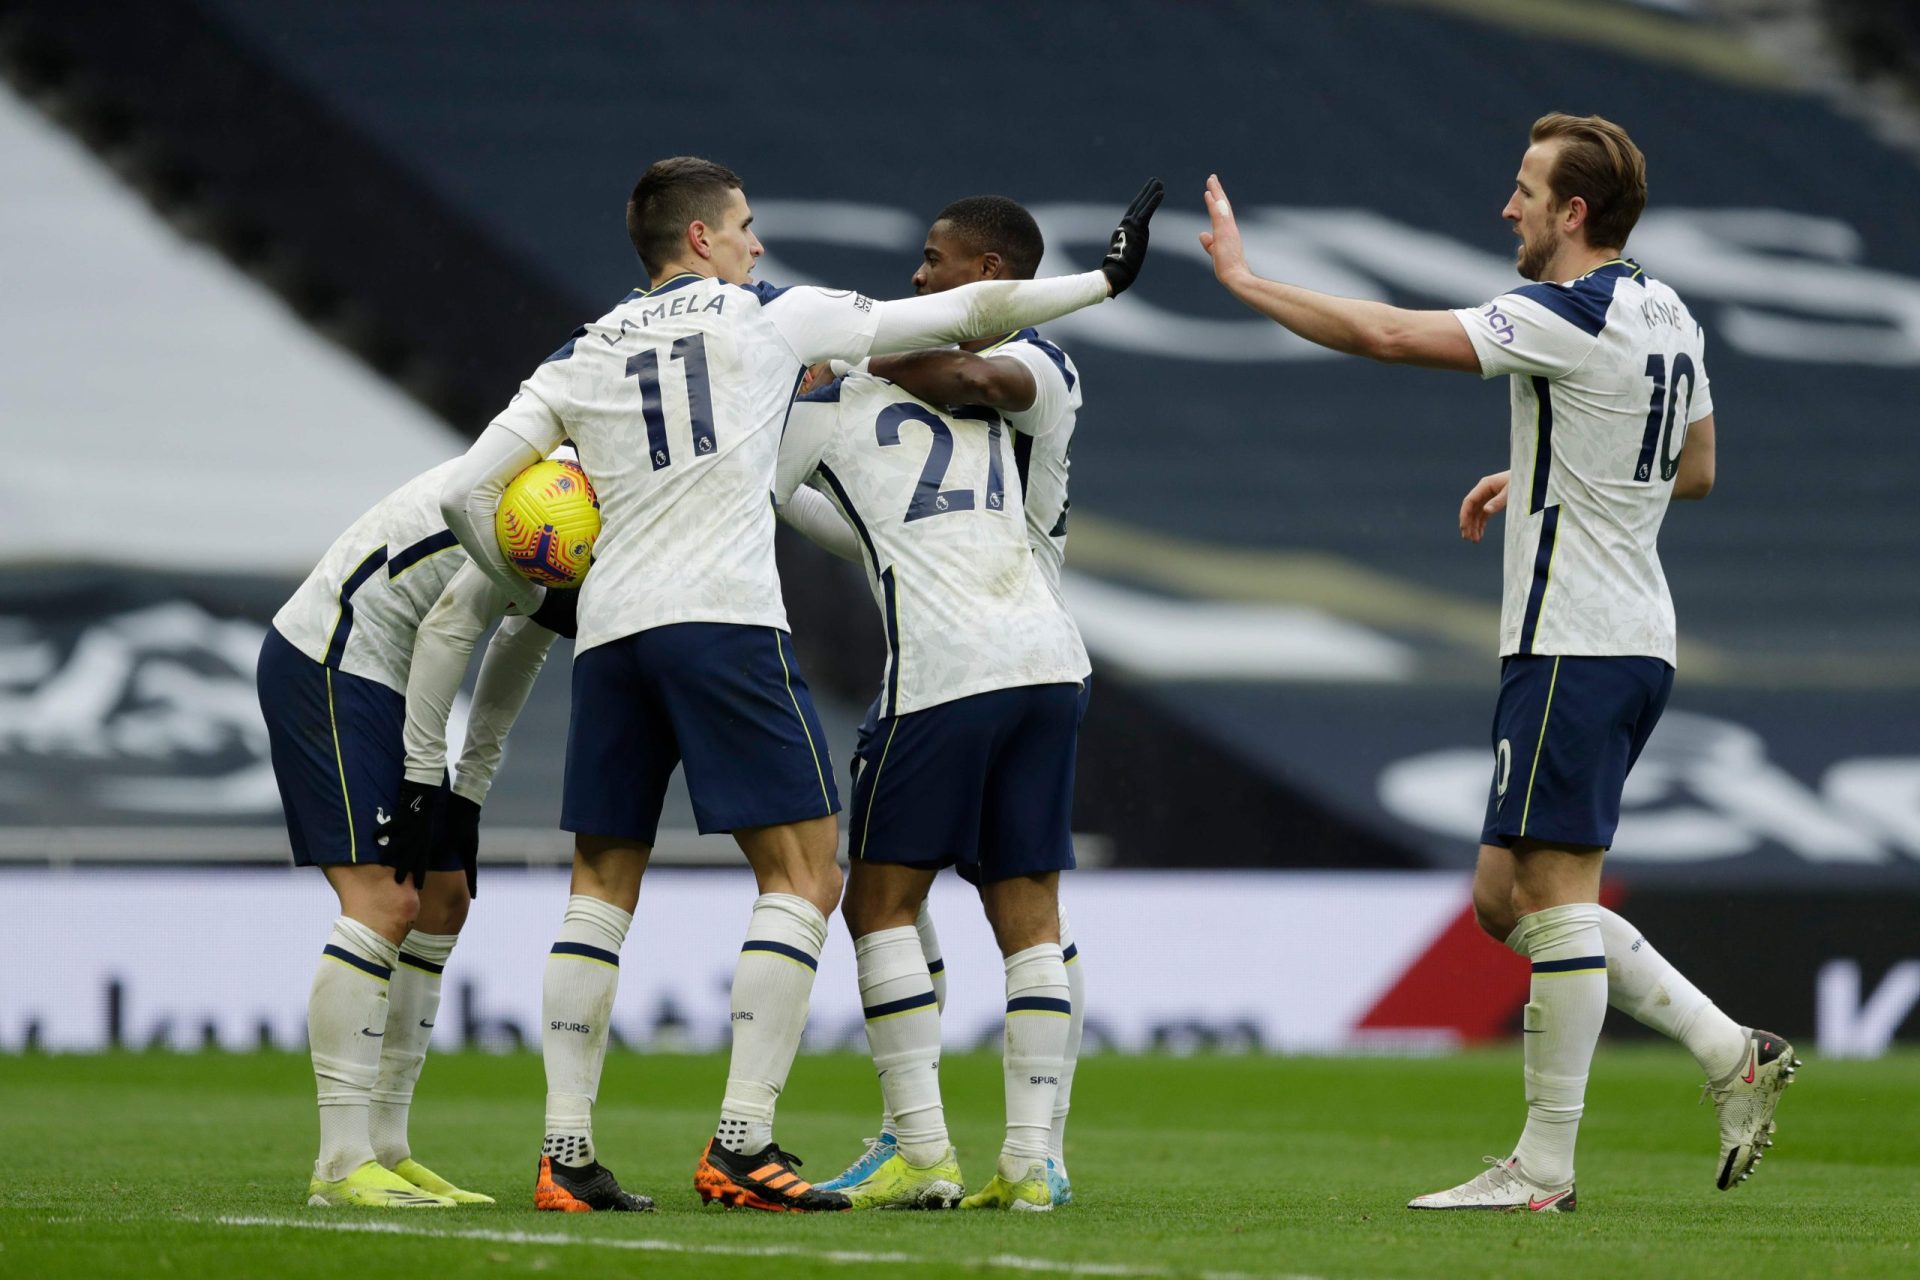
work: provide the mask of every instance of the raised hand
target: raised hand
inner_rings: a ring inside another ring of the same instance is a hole
[[[1149,226],[1152,216],[1164,197],[1164,185],[1157,177],[1146,183],[1130,205],[1110,239],[1109,250],[1099,267],[1108,281],[1111,296],[1117,296],[1135,281],[1144,262],[1149,242]]]
[[[1469,492],[1463,500],[1459,515],[1459,529],[1463,539],[1476,543],[1481,540],[1490,517],[1500,513],[1507,505],[1510,472],[1505,471],[1483,477]]]
[[[1217,175],[1209,175],[1204,196],[1211,226],[1210,231],[1200,233],[1200,243],[1211,257],[1216,277],[1224,282],[1231,274],[1248,271],[1241,236],[1229,201]]]

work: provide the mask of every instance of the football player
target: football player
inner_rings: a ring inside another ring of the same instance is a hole
[[[348,527],[276,616],[263,642],[258,668],[258,691],[296,866],[320,866],[341,908],[322,953],[309,998],[309,1046],[317,1082],[321,1140],[308,1194],[312,1205],[417,1208],[493,1202],[483,1194],[460,1189],[411,1157],[407,1115],[437,1009],[442,974],[469,910],[474,872],[472,849],[443,839],[439,823],[446,788],[441,772],[418,780],[405,777],[403,736],[409,680],[425,617],[468,561],[440,512],[440,493],[458,463],[449,461],[408,481]],[[488,713],[489,693],[481,691],[468,750],[476,761],[494,758],[513,715]],[[551,634],[521,616],[503,627],[496,644],[503,663],[534,641],[542,658]],[[570,594],[555,592],[537,617],[554,621]]]
[[[1079,371],[1061,348],[1029,328],[940,349],[871,358],[868,369],[930,405],[974,405],[995,411],[1011,432],[1008,442],[1020,480],[1027,537],[1042,578],[1057,598],[1066,545],[1071,444],[1083,395]],[[1042,231],[1025,208],[1004,196],[975,196],[956,201],[941,211],[929,228],[912,282],[916,294],[939,293],[976,280],[1031,278],[1045,253]],[[1073,1195],[1064,1155],[1064,1137],[1085,1012],[1085,971],[1063,907],[1058,925],[1073,1009],[1054,1102],[1047,1175],[1053,1205],[1069,1204]],[[878,1133],[855,1164],[823,1187],[840,1190],[861,1183],[892,1155],[898,1142],[891,1113],[884,1109]],[[931,914],[924,902],[916,926],[939,1010],[945,1005],[946,972]],[[861,755],[872,738],[879,716],[878,702],[861,728]],[[1082,717],[1092,680],[1082,682]]]
[[[1530,283],[1477,308],[1423,312],[1325,295],[1253,275],[1223,185],[1210,177],[1204,197],[1212,228],[1200,236],[1218,278],[1239,300],[1311,342],[1384,361],[1510,378],[1511,473],[1519,483],[1506,531],[1500,690],[1493,723],[1494,765],[1473,890],[1481,927],[1532,962],[1531,994],[1523,1015],[1527,1121],[1513,1153],[1457,1187],[1413,1199],[1410,1208],[1569,1211],[1575,1208],[1574,1147],[1592,1055],[1609,1001],[1688,1046],[1704,1070],[1720,1119],[1716,1185],[1724,1190],[1747,1177],[1770,1142],[1773,1111],[1798,1062],[1779,1035],[1736,1025],[1598,899],[1603,858],[1616,833],[1623,783],[1664,709],[1674,682],[1675,618],[1655,542],[1670,500],[1704,498],[1713,484],[1715,425],[1701,327],[1675,292],[1622,253],[1646,200],[1645,158],[1621,127],[1604,118],[1550,114],[1535,121],[1504,216],[1518,237],[1517,269]],[[1487,515],[1506,500],[1504,476],[1481,483],[1462,506],[1461,533],[1476,539]]]

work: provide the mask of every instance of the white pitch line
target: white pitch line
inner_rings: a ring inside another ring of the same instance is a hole
[[[225,1227],[295,1229],[472,1241],[502,1244],[597,1248],[630,1251],[740,1257],[791,1257],[850,1266],[946,1263],[991,1269],[1142,1280],[1169,1280],[1186,1275],[1202,1280],[1318,1280],[1322,1278],[1300,1274],[1191,1271],[1117,1263],[1079,1262],[1003,1254],[973,1260],[949,1257],[935,1258],[896,1252],[820,1249],[781,1245],[762,1246],[688,1243],[648,1237],[603,1238],[565,1234],[477,1229],[444,1231],[425,1229],[398,1222],[347,1222],[259,1216],[225,1216],[212,1219],[187,1219]]]

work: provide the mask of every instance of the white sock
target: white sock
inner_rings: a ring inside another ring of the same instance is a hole
[[[1059,919],[1060,939],[1072,1006],[1066,1043],[1053,1110],[1053,1119],[1049,1148],[1051,1157],[1062,1177],[1066,1176],[1064,1157],[1064,1136],[1071,1103],[1071,1091],[1082,1040],[1085,999],[1085,980],[1077,946],[1072,937],[1066,914],[1062,906]]]
[[[1523,1046],[1528,1120],[1514,1153],[1524,1176],[1544,1187],[1557,1188],[1574,1180],[1573,1156],[1587,1079],[1607,1004],[1606,964],[1597,903],[1560,905],[1523,917],[1508,945],[1532,960],[1531,996],[1524,1012]]]
[[[925,963],[929,973],[938,1008],[943,1012],[947,997],[947,980],[943,954],[930,910],[930,901],[923,900],[914,927],[918,937]]]
[[[818,958],[827,936],[827,920],[811,902],[794,894],[763,894],[756,899],[732,985],[732,1049],[729,1072],[716,1140],[737,1154],[756,1154],[771,1143],[775,1106],[804,1033]]]
[[[326,1182],[338,1181],[375,1157],[368,1131],[369,1098],[377,1076],[388,1013],[388,990],[398,948],[368,925],[343,915],[335,920],[310,990],[308,1024],[311,1058],[316,1079],[320,1129],[320,1146],[314,1176]]]
[[[913,927],[900,927],[872,933],[855,941],[859,983],[868,1042],[885,1101],[902,1156],[911,1164],[923,1168],[943,1159],[950,1144],[939,1087],[940,1013],[919,937]]]
[[[389,1014],[376,1079],[370,1096],[369,1133],[376,1158],[388,1169],[411,1157],[408,1133],[409,1110],[414,1090],[422,1070],[440,1000],[442,972],[457,941],[458,934],[427,934],[416,929],[401,943],[389,990]]]
[[[631,914],[591,895],[570,896],[562,924],[545,966],[542,1013],[542,1044],[548,1089],[543,1154],[558,1162],[579,1168],[595,1161],[591,1129],[592,1109],[602,1071],[618,977],[619,954],[632,920]]]
[[[1053,1109],[1071,1020],[1070,993],[1060,944],[1046,942],[1008,956],[1005,961],[1007,999],[1004,1048],[1004,1072],[1007,1130],[999,1162],[1000,1175],[1011,1180],[1024,1176],[1030,1165],[1046,1161],[1051,1138]]]
[[[938,936],[930,911],[930,902],[923,900],[914,927],[935,1000],[936,1015],[944,1010],[947,988],[946,971]],[[883,1109],[878,1131],[881,1135],[897,1135],[893,1113],[883,1091]]]
[[[1608,994],[1611,1005],[1645,1025],[1681,1043],[1694,1055],[1710,1082],[1718,1082],[1736,1072],[1746,1059],[1749,1036],[1644,939],[1630,922],[1602,906],[1598,914],[1608,962]]]

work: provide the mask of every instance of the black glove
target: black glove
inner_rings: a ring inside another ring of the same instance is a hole
[[[546,590],[543,600],[531,616],[533,622],[563,637],[575,638],[577,634],[577,610],[578,588],[550,588]]]
[[[1164,186],[1157,177],[1148,181],[1126,211],[1111,238],[1108,252],[1099,267],[1109,280],[1112,296],[1117,296],[1134,283],[1144,262],[1149,242],[1149,222],[1164,197]]]
[[[481,805],[456,793],[449,793],[446,802],[443,831],[443,849],[459,857],[465,870],[470,898],[477,898],[477,843]]]
[[[394,881],[400,884],[410,877],[417,888],[423,887],[434,843],[434,828],[440,805],[440,787],[402,778],[396,810],[390,817],[376,809],[379,820],[375,834],[381,864],[394,868]]]

